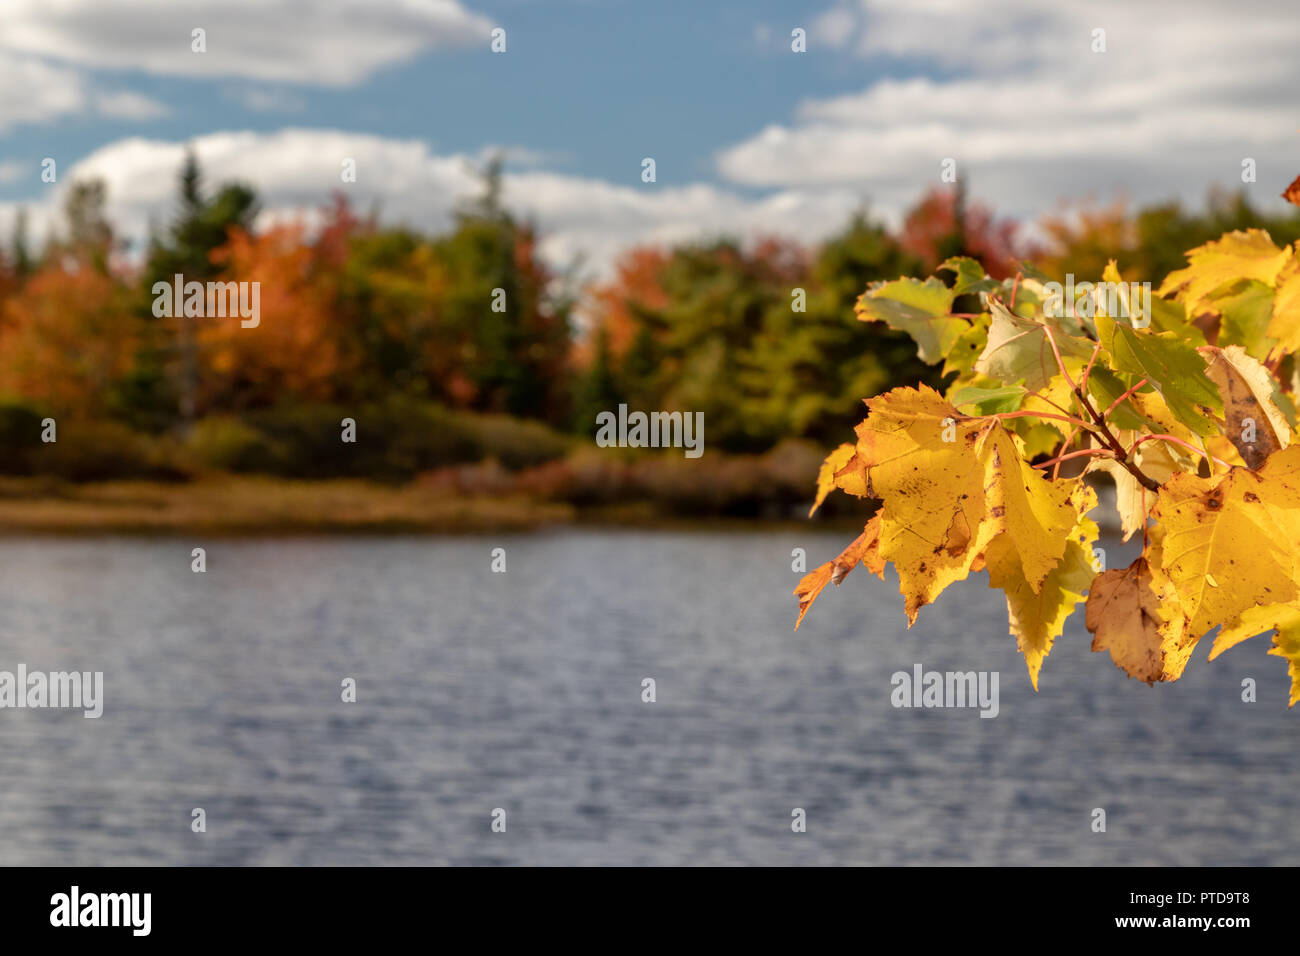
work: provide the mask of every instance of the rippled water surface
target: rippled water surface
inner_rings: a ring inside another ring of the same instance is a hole
[[[1208,664],[1203,643],[1180,683],[1150,688],[1124,677],[1103,654],[1091,654],[1079,611],[1045,665],[1036,695],[1007,628],[1004,603],[982,574],[952,588],[908,630],[892,573],[883,584],[861,569],[822,597],[795,635],[791,548],[806,547],[811,563],[831,558],[849,538],[840,532],[700,533],[569,531],[516,537],[316,539],[193,542],[179,539],[6,540],[0,543],[0,670],[103,670],[104,717],[90,721],[73,711],[0,709],[0,864],[37,864],[1292,864],[1299,850],[1297,709],[1288,713],[1286,665],[1255,638]],[[1000,671],[1000,715],[981,720],[975,710],[893,709],[889,675],[922,662],[927,669]],[[190,547],[208,545],[208,573],[190,572]],[[1257,679],[1259,703],[1240,702],[1242,678]],[[492,548],[506,548],[507,574],[490,573]],[[791,808],[807,810],[807,833],[791,833]],[[1092,808],[1106,808],[1107,833],[1090,832]],[[207,810],[207,833],[190,832],[192,808]],[[356,678],[358,702],[340,701],[343,678]],[[507,832],[491,833],[491,812],[506,809]],[[640,700],[645,677],[657,681],[657,703]],[[1130,559],[1117,545],[1111,565]]]

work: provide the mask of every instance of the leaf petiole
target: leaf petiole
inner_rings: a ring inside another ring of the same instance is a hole
[[[1197,455],[1204,457],[1207,461],[1221,465],[1228,469],[1232,467],[1229,463],[1212,455],[1205,449],[1198,448],[1179,438],[1166,434],[1155,434],[1144,436],[1136,441],[1128,450],[1127,455],[1131,456],[1138,446],[1147,441],[1154,440],[1163,440],[1180,446]]]
[[[1090,448],[1070,452],[1031,467],[1044,468],[1055,465],[1058,470],[1060,463],[1075,458],[1087,456],[1108,456],[1114,458],[1115,454],[1113,450],[1108,448]],[[1056,470],[1053,475],[1055,479]]]
[[[1147,384],[1148,380],[1144,378],[1117,398],[1102,414],[1103,419],[1108,418],[1111,412],[1121,403],[1131,395]]]
[[[986,416],[972,416],[960,415],[960,420],[970,420],[974,418],[984,418],[998,420],[1026,417],[1032,417],[1065,421],[1096,434],[1096,427],[1080,419],[1066,415],[1061,415],[1045,412],[1022,410],[1021,411],[998,413]]]

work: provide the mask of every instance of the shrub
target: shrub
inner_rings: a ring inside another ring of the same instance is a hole
[[[58,425],[57,441],[37,444],[27,455],[31,471],[78,482],[133,479],[176,480],[188,477],[188,473],[178,462],[174,444],[165,439],[151,439],[115,422],[67,421]]]
[[[195,463],[205,468],[237,472],[279,472],[285,469],[287,454],[285,447],[257,429],[237,419],[222,417],[209,417],[197,423],[185,439],[185,451]]]
[[[0,406],[0,448],[4,448],[4,454],[0,456],[0,472],[7,474],[27,474],[31,472],[32,452],[42,445],[40,441],[42,414],[29,406],[14,402],[2,402]]]
[[[570,446],[567,439],[544,425],[503,416],[453,412],[435,404],[399,396],[380,403],[350,407],[326,405],[285,407],[253,413],[243,423],[248,432],[219,431],[212,440],[215,451],[252,442],[249,432],[263,436],[271,446],[250,457],[237,457],[224,467],[308,478],[359,477],[393,481],[408,480],[423,471],[495,459],[508,469],[518,470],[562,457]],[[345,417],[356,420],[356,444],[341,442],[341,422]]]
[[[456,418],[475,446],[479,460],[495,459],[508,470],[516,471],[540,465],[563,457],[570,448],[571,440],[538,421],[522,420],[503,415],[478,415],[460,412]]]

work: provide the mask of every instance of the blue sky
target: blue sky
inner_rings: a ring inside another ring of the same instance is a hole
[[[443,228],[456,200],[475,187],[469,169],[497,146],[508,150],[507,202],[540,222],[549,258],[600,273],[629,245],[717,234],[780,233],[811,242],[836,229],[864,201],[891,222],[938,178],[940,160],[954,157],[973,194],[1006,215],[1030,221],[1068,197],[1202,200],[1209,186],[1244,187],[1265,207],[1300,169],[1299,17],[1292,2],[1196,0],[1046,4],[1031,0],[823,0],[805,3],[463,0],[4,0],[0,28],[0,230],[25,205],[39,231],[57,223],[60,196],[74,177],[102,176],[125,239],[137,239],[168,214],[180,152],[192,143],[214,179],[243,178],[262,190],[268,217],[310,217],[332,190],[342,188],[363,208],[377,203],[386,218],[428,229]],[[346,156],[357,160],[358,182],[343,186],[337,171]],[[58,161],[58,183],[41,183],[40,161]],[[658,182],[641,183],[641,159],[655,157]],[[505,28],[507,52],[491,53],[489,31]],[[807,30],[807,53],[790,51],[794,27]],[[207,30],[207,52],[190,50],[194,27]],[[1240,182],[1244,159],[1257,163],[1257,183]],[[1105,50],[1095,50],[1097,29],[1105,30]]]
[[[220,80],[151,75],[141,70],[90,70],[94,80],[132,91],[168,106],[169,114],[151,118],[70,117],[55,123],[31,123],[0,136],[0,153],[12,159],[86,155],[110,139],[134,134],[181,140],[219,129],[275,130],[286,125],[342,128],[385,136],[421,138],[440,151],[474,152],[492,143],[520,144],[544,154],[566,172],[612,180],[638,176],[641,156],[653,152],[663,166],[692,179],[714,177],[712,154],[719,144],[740,140],[775,117],[787,116],[803,97],[834,94],[881,73],[878,68],[850,57],[793,56],[788,49],[791,4],[767,0],[740,4],[559,0],[547,3],[501,0],[473,11],[507,30],[507,54],[494,56],[485,44],[420,55],[408,62],[378,67],[362,81],[340,88],[301,83],[268,83],[236,77]],[[37,195],[32,183],[10,184],[4,197]],[[213,33],[207,57],[219,58],[224,37]],[[175,42],[190,45],[184,32]]]

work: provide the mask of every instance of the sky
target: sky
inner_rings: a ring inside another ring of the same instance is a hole
[[[1027,224],[1071,199],[1203,202],[1210,187],[1244,188],[1263,209],[1281,208],[1280,192],[1300,171],[1300,3],[1295,0],[806,0],[462,0],[0,0],[0,237],[8,237],[16,210],[25,207],[38,237],[57,224],[65,190],[77,178],[102,177],[108,185],[110,215],[131,249],[173,214],[177,171],[186,146],[196,149],[210,185],[238,178],[258,188],[268,221],[315,215],[335,189],[387,221],[434,232],[447,227],[456,206],[479,191],[475,171],[497,150],[506,156],[505,203],[537,222],[544,256],[557,267],[603,276],[630,245],[730,236],[782,235],[812,243],[838,230],[859,207],[890,224],[939,180],[943,160],[952,159],[971,196]],[[42,160],[56,160],[57,181],[42,182]],[[356,161],[356,183],[340,179],[346,159]],[[1242,163],[1254,160],[1256,183],[1242,183]],[[646,157],[655,159],[656,182],[641,180]],[[492,30],[505,30],[505,52],[492,51]],[[806,52],[791,49],[794,30],[805,31]],[[194,29],[205,30],[206,51],[193,50]]]

